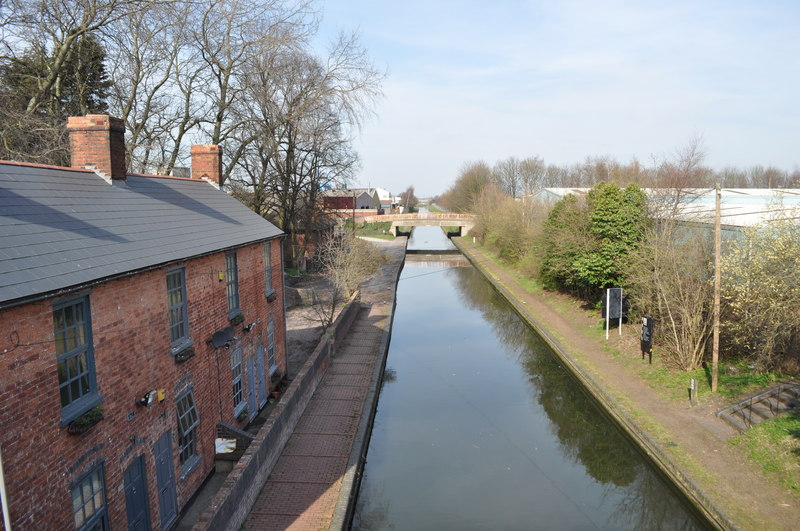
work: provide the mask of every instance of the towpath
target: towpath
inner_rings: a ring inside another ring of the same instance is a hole
[[[403,262],[406,238],[399,238],[393,241],[375,240],[387,258],[387,262],[361,289],[362,308],[343,343],[338,346],[324,377],[304,412],[244,523],[244,529],[272,530],[297,529],[339,529],[344,524],[358,465],[365,452],[390,335],[397,279]]]

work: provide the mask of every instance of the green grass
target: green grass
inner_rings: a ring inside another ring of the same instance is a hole
[[[757,372],[749,367],[746,363],[740,363],[720,364],[719,382],[719,390],[721,395],[731,398],[735,398],[749,392],[753,392],[758,390],[775,384],[782,379],[785,375],[769,372]]]
[[[431,203],[430,202],[427,206],[429,212],[438,213],[444,212],[443,211],[435,206]]]
[[[731,439],[730,444],[745,449],[748,453],[751,460],[759,464],[766,473],[777,477],[781,484],[796,493],[800,495],[800,415],[793,413],[771,419],[762,423]]]
[[[676,400],[688,400],[688,391],[691,379],[695,378],[697,385],[697,395],[699,400],[711,394],[711,381],[710,368],[701,368],[691,371],[682,371],[664,366],[658,359],[658,348],[654,352],[654,360],[653,365],[644,365],[639,372],[645,379],[649,386],[663,395]],[[729,364],[721,363],[719,367],[718,382],[718,395],[730,401],[749,393],[753,393],[770,386],[780,381],[782,375],[774,373],[759,373],[743,364]]]
[[[374,222],[372,223],[356,223],[355,234],[359,236],[371,237],[390,240],[393,240],[394,238],[390,231],[391,227],[391,222]],[[345,223],[345,230],[349,231],[353,231],[353,223],[351,219],[348,219]]]

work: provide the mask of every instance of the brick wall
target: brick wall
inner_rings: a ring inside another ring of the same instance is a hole
[[[355,203],[355,199],[350,196],[339,196],[329,197],[325,196],[327,197],[323,197],[323,207],[326,209],[336,210],[347,209],[353,209]]]
[[[214,332],[229,325],[225,286],[218,273],[226,271],[224,252],[176,264],[185,266],[190,336],[196,355],[178,364],[171,353],[166,298],[166,267],[97,285],[88,290],[98,391],[103,399],[104,419],[83,435],[70,435],[62,424],[53,333],[52,299],[4,310],[0,315],[2,326],[0,366],[0,443],[13,527],[18,528],[74,528],[71,495],[72,484],[99,462],[103,462],[109,519],[113,527],[124,528],[127,522],[122,472],[140,455],[144,456],[152,528],[161,528],[153,452],[153,445],[164,432],[170,430],[179,509],[186,503],[214,467],[216,423],[222,421],[241,426],[233,417],[230,350],[206,344]],[[282,374],[286,368],[285,334],[280,257],[281,241],[272,240],[272,278],[277,297],[271,303],[266,298],[262,242],[237,249],[240,305],[246,321],[234,327],[243,350],[243,368],[260,344],[267,344],[267,316],[274,314],[276,358]],[[180,474],[175,396],[191,385],[200,421],[197,433],[197,451],[201,462],[183,478]],[[151,389],[165,389],[166,398],[147,407],[137,406],[135,400]],[[248,333],[242,329],[248,323],[256,323]]]
[[[191,161],[191,175],[193,179],[207,179],[221,187],[222,181],[222,168],[221,147],[218,145],[192,145],[190,149]]]
[[[88,165],[93,165],[107,177],[116,180],[125,180],[127,172],[126,163],[126,150],[124,142],[124,123],[121,119],[104,115],[86,115],[88,116],[69,117],[67,127],[70,136],[71,162],[71,167],[83,169]]]

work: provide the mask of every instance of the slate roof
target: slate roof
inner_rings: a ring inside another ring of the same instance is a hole
[[[12,305],[26,299],[130,272],[170,263],[279,236],[282,232],[229,195],[204,181],[169,177],[129,175],[127,181],[110,184],[91,171],[0,162],[0,308]]]

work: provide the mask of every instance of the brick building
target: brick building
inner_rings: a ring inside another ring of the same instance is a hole
[[[218,146],[192,147],[192,179],[128,174],[125,167],[124,129],[121,121],[101,114],[69,119],[73,168],[0,162],[0,408],[0,448],[3,474],[3,505],[15,529],[169,528],[214,467],[217,426],[220,422],[242,428],[267,401],[270,385],[286,373],[286,351],[282,264],[282,232],[218,188],[222,165]]]
[[[369,210],[380,211],[382,207],[378,192],[374,189],[339,189],[327,190],[322,194],[323,204],[323,208],[330,211],[345,210]],[[375,211],[370,214],[374,215]]]

